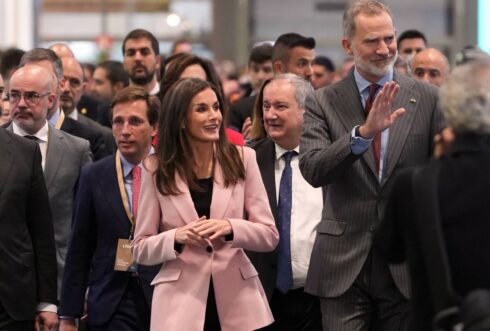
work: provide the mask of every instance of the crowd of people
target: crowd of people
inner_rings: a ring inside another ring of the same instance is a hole
[[[249,84],[239,87],[209,60],[192,54],[192,43],[177,40],[168,58],[160,55],[158,40],[146,29],[131,30],[122,42],[123,62],[109,60],[93,65],[80,63],[69,46],[59,43],[29,50],[9,49],[2,53],[0,64],[0,155],[0,245],[3,256],[0,266],[0,330],[192,330],[335,330],[490,330],[490,223],[487,167],[490,163],[490,56],[475,48],[463,50],[454,69],[442,51],[431,47],[423,33],[410,29],[397,36],[391,8],[376,0],[353,1],[344,12],[341,44],[347,56],[338,71],[328,57],[315,54],[316,39],[288,31],[271,43],[258,43],[251,49],[248,66]]]

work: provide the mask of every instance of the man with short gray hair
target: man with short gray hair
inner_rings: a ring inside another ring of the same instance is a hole
[[[49,49],[41,48],[35,48],[28,51],[21,59],[21,65],[33,64],[43,67],[48,70],[53,77],[52,82],[52,93],[56,95],[55,101],[48,111],[48,120],[50,125],[58,129],[66,132],[72,135],[85,139],[89,141],[91,150],[95,160],[101,159],[109,154],[105,145],[103,135],[95,130],[84,124],[80,123],[73,119],[65,115],[59,106],[59,100],[62,88],[66,85],[61,59],[57,56],[55,52]]]
[[[322,330],[319,299],[316,297],[304,292],[304,288],[317,226],[321,219],[321,212],[323,201],[321,188],[315,188],[306,182],[299,170],[299,161],[298,157],[300,136],[303,129],[303,118],[306,98],[314,91],[311,84],[303,78],[291,73],[286,73],[277,76],[266,82],[263,88],[262,107],[262,113],[254,115],[263,119],[263,124],[268,137],[251,145],[256,151],[257,160],[268,196],[270,205],[280,234],[280,240],[277,250],[271,253],[263,253],[247,252],[257,269],[265,291],[270,303],[275,323],[265,330]]]
[[[37,142],[41,150],[42,164],[53,220],[58,268],[58,289],[60,289],[66,254],[72,223],[73,199],[76,185],[82,166],[87,163],[92,161],[92,156],[89,149],[89,142],[48,125],[48,111],[53,105],[57,97],[52,89],[54,77],[47,68],[35,65],[25,65],[14,72],[11,77],[9,88],[9,100],[11,108],[12,120],[7,129],[18,135],[22,136]]]
[[[344,14],[344,34],[342,44],[347,54],[353,56],[355,65],[346,78],[335,84],[316,91],[307,101],[303,134],[301,140],[300,170],[311,186],[324,188],[325,198],[322,217],[313,249],[305,290],[320,297],[324,330],[402,330],[410,328],[404,322],[408,310],[407,299],[409,292],[408,273],[405,266],[390,266],[373,246],[373,233],[381,219],[394,176],[403,168],[417,165],[428,161],[432,153],[433,137],[443,126],[438,108],[437,89],[397,73],[392,69],[397,56],[397,49],[393,17],[389,8],[380,2],[372,0],[360,0],[352,3]]]
[[[434,316],[441,310],[448,307],[454,294],[461,298],[476,289],[490,289],[490,240],[490,214],[488,192],[490,181],[488,171],[490,164],[490,57],[456,67],[441,87],[440,92],[441,107],[448,126],[439,142],[444,152],[440,158],[426,165],[402,173],[395,181],[379,236],[379,247],[391,261],[398,262],[408,260],[413,277],[413,330],[432,330]],[[465,316],[475,318],[472,325],[476,327],[478,316],[482,323],[489,312],[488,308],[480,311],[474,310]],[[440,252],[446,259],[434,254]],[[481,331],[489,328],[474,328]],[[434,243],[440,237],[439,243]]]

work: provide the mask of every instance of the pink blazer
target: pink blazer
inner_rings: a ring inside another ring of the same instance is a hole
[[[178,175],[177,186],[183,194],[172,196],[163,196],[158,191],[151,173],[155,166],[150,164],[148,172],[143,170],[138,220],[136,224],[133,254],[136,261],[144,265],[164,264],[152,283],[155,287],[152,304],[151,330],[180,331],[197,331],[203,329],[210,278],[212,275],[218,313],[222,330],[247,331],[260,328],[273,323],[273,318],[256,270],[242,249],[263,252],[272,251],[277,245],[279,238],[253,150],[243,146],[243,158],[245,169],[245,180],[233,186],[225,187],[220,166],[215,167],[213,192],[210,213],[211,218],[230,220],[233,230],[233,241],[226,241],[222,238],[209,242],[213,249],[208,252],[206,248],[186,245],[180,254],[174,250],[174,239],[176,228],[199,219],[187,186]]]

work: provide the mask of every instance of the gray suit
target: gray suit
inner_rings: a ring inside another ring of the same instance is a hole
[[[58,270],[58,296],[60,296],[62,276],[64,268],[69,238],[71,233],[74,195],[75,189],[82,166],[87,163],[92,161],[92,155],[90,151],[90,145],[88,141],[49,126],[48,143],[44,171],[45,181],[49,197],[49,201],[52,213],[56,248],[56,254]],[[12,123],[7,129],[12,130]]]
[[[336,84],[316,91],[313,97],[308,99],[303,133],[300,145],[300,168],[305,179],[314,187],[325,186],[325,199],[323,212],[312,254],[305,290],[321,297],[334,298],[343,294],[351,287],[361,271],[371,251],[374,229],[378,225],[395,173],[401,168],[409,167],[425,163],[431,157],[433,136],[442,128],[442,117],[437,104],[437,90],[433,87],[402,75],[395,74],[394,79],[400,86],[400,91],[393,105],[393,109],[404,107],[406,112],[389,130],[389,139],[385,157],[384,174],[380,183],[377,176],[372,146],[362,155],[356,155],[351,152],[351,131],[357,125],[364,123],[366,117],[352,70],[349,76]],[[409,293],[407,272],[403,266],[391,269],[394,280],[399,290],[407,297]]]

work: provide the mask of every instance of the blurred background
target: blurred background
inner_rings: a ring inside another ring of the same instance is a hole
[[[192,42],[194,53],[218,62],[229,60],[240,66],[246,66],[250,49],[256,42],[273,41],[284,32],[295,32],[316,38],[317,43],[316,54],[327,55],[339,66],[343,58],[343,52],[340,46],[342,13],[349,0],[49,0],[0,0],[0,48],[17,47],[26,50],[36,46],[47,46],[55,42],[65,42],[72,48],[80,61],[96,63],[104,59],[122,60],[121,42],[127,32],[135,28],[143,28],[149,30],[158,38],[162,55],[167,55],[174,40],[184,37]],[[390,6],[394,14],[396,28],[399,33],[408,29],[417,29],[426,34],[430,46],[443,50],[451,61],[457,51],[468,45],[479,45],[483,50],[490,51],[490,0],[387,0],[383,2]]]

